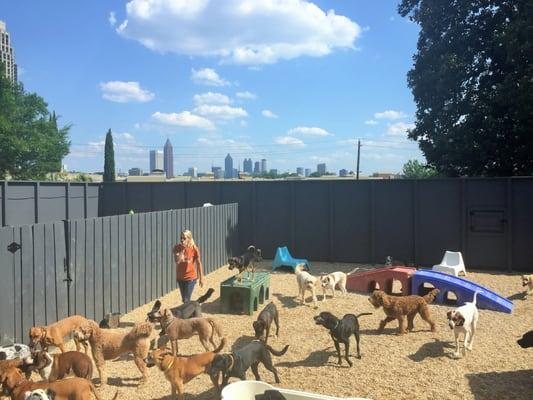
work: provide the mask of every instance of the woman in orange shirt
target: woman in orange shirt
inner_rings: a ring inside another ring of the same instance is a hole
[[[200,287],[203,287],[204,283],[204,277],[203,268],[198,247],[195,243],[192,234],[191,230],[184,230],[181,234],[179,243],[174,246],[173,251],[176,264],[176,275],[177,283],[179,287],[182,299],[184,303],[190,301],[191,295],[198,279]]]

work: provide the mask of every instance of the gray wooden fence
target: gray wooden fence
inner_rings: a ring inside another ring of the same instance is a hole
[[[98,321],[108,312],[127,312],[175,289],[175,266],[171,251],[182,229],[191,229],[200,249],[206,274],[226,264],[227,257],[238,250],[238,207],[236,203],[217,206],[126,215],[0,228],[0,340],[2,344],[13,342],[27,342],[27,332],[31,326],[50,324],[69,315],[79,314]]]

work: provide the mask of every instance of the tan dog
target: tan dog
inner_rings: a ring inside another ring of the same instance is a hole
[[[31,392],[37,389],[43,389],[53,394],[53,400],[93,400],[93,395],[97,400],[101,400],[99,396],[96,392],[94,386],[89,380],[82,378],[71,378],[50,383],[46,382],[42,382],[36,383],[26,380],[21,372],[16,368],[10,368],[0,376],[0,383],[3,385],[4,391],[10,395],[12,400],[25,400],[25,392]],[[113,398],[116,399],[118,392]]]
[[[304,272],[305,264],[298,264],[295,268],[295,273],[299,291],[298,297],[300,297],[302,305],[305,301],[305,291],[311,291],[314,307],[317,308],[317,303],[316,290],[320,285],[320,280],[316,277],[312,276],[309,272],[305,271]]]
[[[522,275],[522,285],[523,287],[527,287],[525,292],[525,296],[529,296],[529,295],[533,294],[533,274],[531,275]]]
[[[209,317],[198,318],[182,319],[175,317],[169,309],[164,309],[162,313],[161,325],[163,330],[171,342],[172,350],[172,355],[178,355],[178,339],[187,339],[196,334],[199,334],[199,339],[204,348],[209,351],[217,347],[214,338],[215,332],[221,339],[223,335],[222,329],[216,321]]]
[[[101,329],[95,321],[90,320],[75,331],[75,335],[79,340],[88,341],[91,345],[92,355],[98,371],[102,386],[107,385],[107,376],[105,370],[105,360],[110,360],[118,357],[123,354],[132,353],[137,367],[142,374],[141,384],[146,381],[148,373],[145,361],[149,351],[150,343],[150,338],[153,328],[149,322],[144,322],[136,323],[129,332]]]
[[[93,369],[93,363],[89,356],[80,352],[74,351],[70,351],[63,353],[50,354],[44,351],[42,351],[34,355],[34,363],[42,379],[51,382],[62,379],[72,373],[76,376],[90,380],[92,379]]]
[[[413,295],[407,296],[391,296],[380,290],[375,290],[369,298],[369,302],[376,308],[382,306],[386,315],[385,319],[381,321],[378,330],[379,334],[383,331],[387,323],[397,319],[399,323],[399,330],[398,334],[404,334],[410,331],[414,328],[413,322],[416,315],[420,314],[423,319],[430,325],[432,333],[436,331],[436,326],[430,314],[428,304],[432,302],[439,292],[439,289],[434,289],[424,296]],[[407,330],[405,326],[405,321],[406,317],[408,322]]]
[[[30,328],[29,334],[30,342],[30,348],[34,348],[38,342],[41,346],[42,350],[48,351],[48,346],[52,345],[59,348],[61,352],[65,352],[64,345],[64,337],[70,334],[83,324],[87,322],[87,319],[79,315],[75,315],[46,326],[39,326]],[[80,351],[80,343],[75,337],[74,339],[76,346],[76,350]],[[86,343],[84,343],[85,352],[86,354],[88,349]]]
[[[173,356],[171,352],[166,348],[160,348],[151,352],[151,357],[159,369],[164,373],[165,377],[171,384],[172,398],[176,399],[176,391],[180,400],[184,399],[184,385],[197,376],[208,371],[215,355],[223,349],[226,343],[226,339],[222,338],[220,344],[215,350],[186,357],[179,357]]]

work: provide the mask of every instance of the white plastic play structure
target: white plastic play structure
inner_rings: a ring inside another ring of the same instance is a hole
[[[461,252],[446,251],[442,260],[440,264],[432,266],[432,270],[435,271],[450,274],[458,277],[460,272],[463,272],[466,277],[466,270]]]
[[[262,394],[267,390],[277,390],[288,400],[370,400],[358,397],[342,398],[322,395],[304,392],[281,388],[277,388],[267,383],[259,381],[247,381],[237,381],[226,386],[222,391],[222,400],[255,400],[255,396]]]

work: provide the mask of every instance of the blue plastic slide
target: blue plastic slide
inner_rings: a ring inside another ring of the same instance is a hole
[[[479,309],[486,309],[508,313],[512,313],[513,307],[513,303],[507,299],[490,290],[471,281],[448,274],[429,270],[418,270],[412,276],[412,294],[420,294],[423,283],[429,283],[441,291],[435,300],[436,303],[444,303],[446,293],[453,292],[457,298],[457,304],[461,305],[467,302],[471,302],[476,291],[478,292],[476,304]]]
[[[287,247],[278,247],[276,253],[275,257],[272,264],[272,270],[275,270],[281,267],[290,267],[294,270],[295,267],[299,264],[305,264],[306,269],[308,272],[310,268],[308,260],[304,259],[296,259],[291,256]]]

